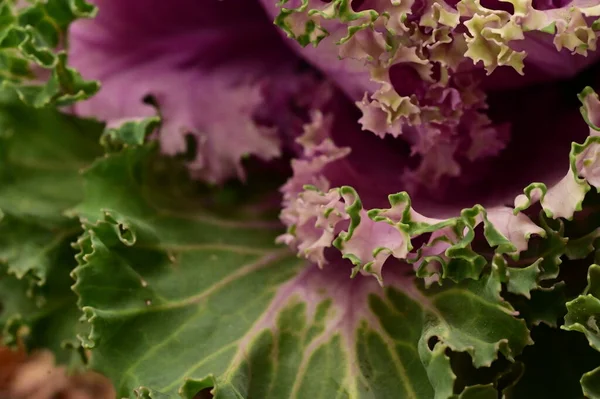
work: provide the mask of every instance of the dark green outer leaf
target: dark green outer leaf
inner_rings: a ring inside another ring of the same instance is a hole
[[[25,340],[28,348],[51,348],[62,362],[69,362],[74,353],[61,347],[67,341],[76,346],[75,329],[80,313],[76,305],[76,298],[70,289],[72,281],[68,274],[76,265],[71,245],[81,230],[77,220],[65,217],[63,212],[81,200],[83,192],[79,171],[99,155],[98,139],[101,126],[64,116],[50,109],[37,110],[24,106],[4,93],[0,94],[0,211],[2,215],[0,222],[0,324],[5,344],[15,343],[18,335]]]

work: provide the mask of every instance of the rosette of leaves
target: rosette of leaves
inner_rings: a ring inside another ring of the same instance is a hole
[[[82,364],[111,378],[120,397],[306,398],[506,398],[599,396],[598,385],[596,259],[599,220],[597,162],[600,101],[594,92],[597,5],[576,1],[568,5],[539,1],[512,1],[511,11],[499,3],[460,2],[288,1],[278,5],[267,2],[158,2],[96,0],[97,15],[84,3],[68,2],[69,15],[86,17],[69,26],[70,18],[51,26],[65,33],[61,40],[36,42],[79,79],[95,79],[102,85],[96,96],[76,95],[68,100],[82,100],[65,109],[62,95],[45,96],[55,71],[33,98],[20,82],[6,86],[29,106],[7,98],[2,121],[1,258],[3,262],[2,321],[7,344],[22,339],[32,348],[49,347]],[[14,32],[46,31],[22,15],[56,15],[50,1],[8,6]],[[32,63],[21,42],[14,53]],[[271,19],[300,45],[285,39]]]

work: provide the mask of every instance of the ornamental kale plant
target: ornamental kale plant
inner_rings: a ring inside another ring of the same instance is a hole
[[[307,398],[392,399],[600,398],[600,97],[600,53],[597,49],[600,14],[599,0],[87,0],[0,0],[0,319],[4,345],[53,350],[59,362],[78,372],[91,369],[110,378],[119,398],[303,399]]]

